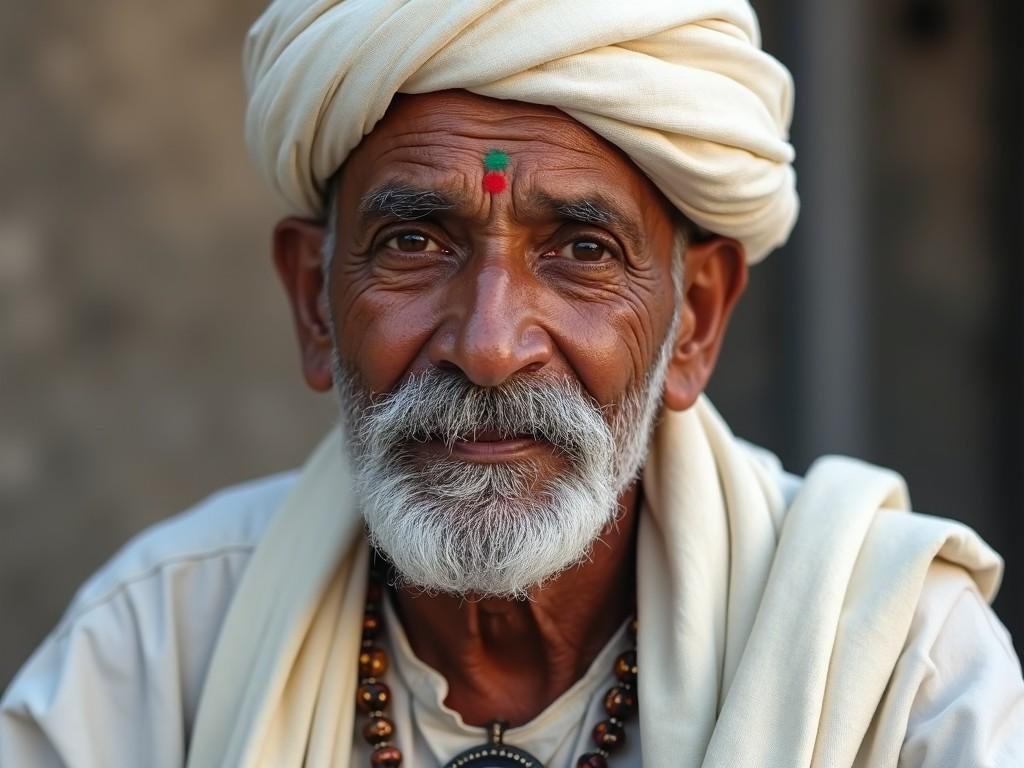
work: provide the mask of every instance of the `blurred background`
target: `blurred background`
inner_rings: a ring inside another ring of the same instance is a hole
[[[0,14],[0,495],[0,690],[57,619],[78,585],[134,533],[223,486],[299,464],[335,417],[332,398],[309,394],[301,380],[285,301],[272,273],[268,239],[278,208],[250,167],[242,143],[241,40],[265,0],[152,4],[116,0],[4,2]],[[777,451],[791,470],[801,472],[822,452],[846,452],[897,468],[908,478],[916,509],[967,521],[1008,558],[1007,577],[997,607],[1020,646],[1024,631],[1024,200],[1024,5],[1017,0],[756,0],[767,47],[792,69],[798,89],[794,130],[803,212],[791,243],[755,269],[710,393],[736,432]]]

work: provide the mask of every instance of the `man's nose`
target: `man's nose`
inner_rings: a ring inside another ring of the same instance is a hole
[[[432,340],[430,355],[431,361],[440,368],[457,368],[474,384],[487,387],[498,386],[519,373],[536,371],[544,367],[552,358],[552,340],[539,321],[538,309],[529,289],[516,283],[515,278],[505,267],[489,266],[466,278],[466,284],[453,292],[449,316]]]

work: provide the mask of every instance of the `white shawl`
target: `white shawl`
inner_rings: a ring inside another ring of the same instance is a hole
[[[644,765],[655,768],[828,767],[896,764],[912,697],[886,688],[901,652],[928,568],[938,558],[967,568],[985,598],[993,597],[1001,574],[1001,560],[971,530],[954,522],[907,513],[907,496],[900,476],[850,459],[828,458],[816,462],[788,506],[774,471],[734,436],[705,399],[687,412],[664,412],[643,479],[646,505],[640,521],[637,558],[642,751]],[[356,670],[368,564],[361,515],[337,430],[316,451],[252,557],[227,617],[203,692],[189,755],[188,768],[288,768],[339,768],[348,764],[354,731]]]

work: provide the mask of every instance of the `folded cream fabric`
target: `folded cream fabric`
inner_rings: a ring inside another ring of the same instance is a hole
[[[914,694],[893,676],[928,569],[938,560],[965,567],[987,599],[996,592],[1002,561],[972,531],[957,523],[907,513],[905,489],[899,476],[849,459],[829,458],[816,463],[791,499],[784,497],[779,473],[733,436],[705,399],[685,413],[665,412],[643,478],[645,500],[638,538],[638,584],[640,725],[644,766],[655,768],[839,768],[896,764]],[[314,454],[253,555],[227,617],[202,694],[188,761],[189,768],[341,768],[349,764],[354,726],[355,670],[368,563],[361,518],[337,431]]]
[[[557,107],[623,150],[676,207],[705,229],[741,240],[752,263],[786,240],[799,209],[787,135],[793,102],[789,71],[761,50],[757,20],[747,0],[332,0],[275,0],[250,30],[243,62],[249,93],[246,126],[247,144],[258,167],[296,214],[321,215],[325,183],[384,114],[394,94],[463,89],[482,95]]]

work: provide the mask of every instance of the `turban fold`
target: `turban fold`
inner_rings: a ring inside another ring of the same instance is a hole
[[[788,132],[792,109],[792,83],[788,70],[761,49],[757,18],[746,0],[275,0],[249,31],[243,60],[249,96],[246,119],[246,140],[257,166],[296,214],[322,216],[326,183],[385,113],[395,94],[461,89],[485,96],[556,107],[621,149],[678,209],[702,228],[741,240],[752,263],[786,241],[799,209]]]

